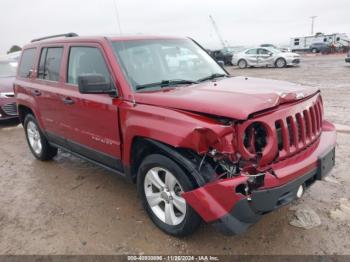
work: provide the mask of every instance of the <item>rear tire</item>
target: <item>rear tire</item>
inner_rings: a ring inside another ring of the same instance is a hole
[[[313,53],[318,53],[318,50],[315,48],[314,48],[310,51]]]
[[[28,145],[33,155],[38,159],[43,161],[47,161],[52,159],[53,157],[57,155],[57,148],[51,146],[46,138],[40,129],[40,128],[35,118],[32,114],[27,114],[24,121],[24,128]]]
[[[238,67],[242,69],[246,68],[248,65],[246,60],[242,59],[238,61]]]
[[[163,231],[168,234],[179,237],[189,235],[193,233],[198,228],[201,223],[201,219],[198,215],[186,202],[181,196],[181,193],[193,190],[195,186],[188,176],[177,163],[169,158],[159,154],[152,154],[145,158],[139,167],[137,179],[138,193],[141,198],[143,206],[149,216],[155,225]]]

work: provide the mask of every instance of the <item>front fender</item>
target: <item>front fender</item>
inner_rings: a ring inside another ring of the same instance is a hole
[[[152,139],[158,141],[176,148],[184,148],[191,149],[199,154],[205,154],[210,148],[214,148],[223,153],[231,154],[235,152],[233,145],[234,135],[234,129],[230,126],[221,125],[212,119],[189,112],[140,104],[134,106],[127,104],[121,106],[120,114],[121,128],[124,143],[123,152],[123,161],[125,165],[130,165],[130,153],[133,140],[137,137],[142,137]]]

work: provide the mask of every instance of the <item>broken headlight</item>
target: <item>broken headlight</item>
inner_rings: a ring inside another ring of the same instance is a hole
[[[243,139],[243,143],[245,147],[250,153],[258,156],[262,154],[263,151],[267,144],[267,131],[263,124],[259,122],[255,122],[248,126],[245,130]]]

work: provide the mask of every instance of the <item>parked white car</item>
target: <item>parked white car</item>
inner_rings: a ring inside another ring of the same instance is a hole
[[[0,60],[9,60],[18,61],[20,57],[21,53],[21,51],[18,51],[8,54],[0,56]]]
[[[239,68],[254,67],[269,67],[267,66],[282,68],[288,66],[292,66],[300,64],[300,55],[292,52],[283,52],[277,49],[272,48],[268,47],[258,47],[254,48],[247,49],[239,53],[233,55],[232,62],[233,65],[237,65]]]

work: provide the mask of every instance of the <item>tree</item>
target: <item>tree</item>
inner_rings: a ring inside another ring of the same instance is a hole
[[[314,35],[317,37],[323,36],[325,34],[321,32],[318,32]]]
[[[13,45],[9,50],[7,53],[8,54],[19,51],[23,50],[22,49],[21,47],[17,45]]]

